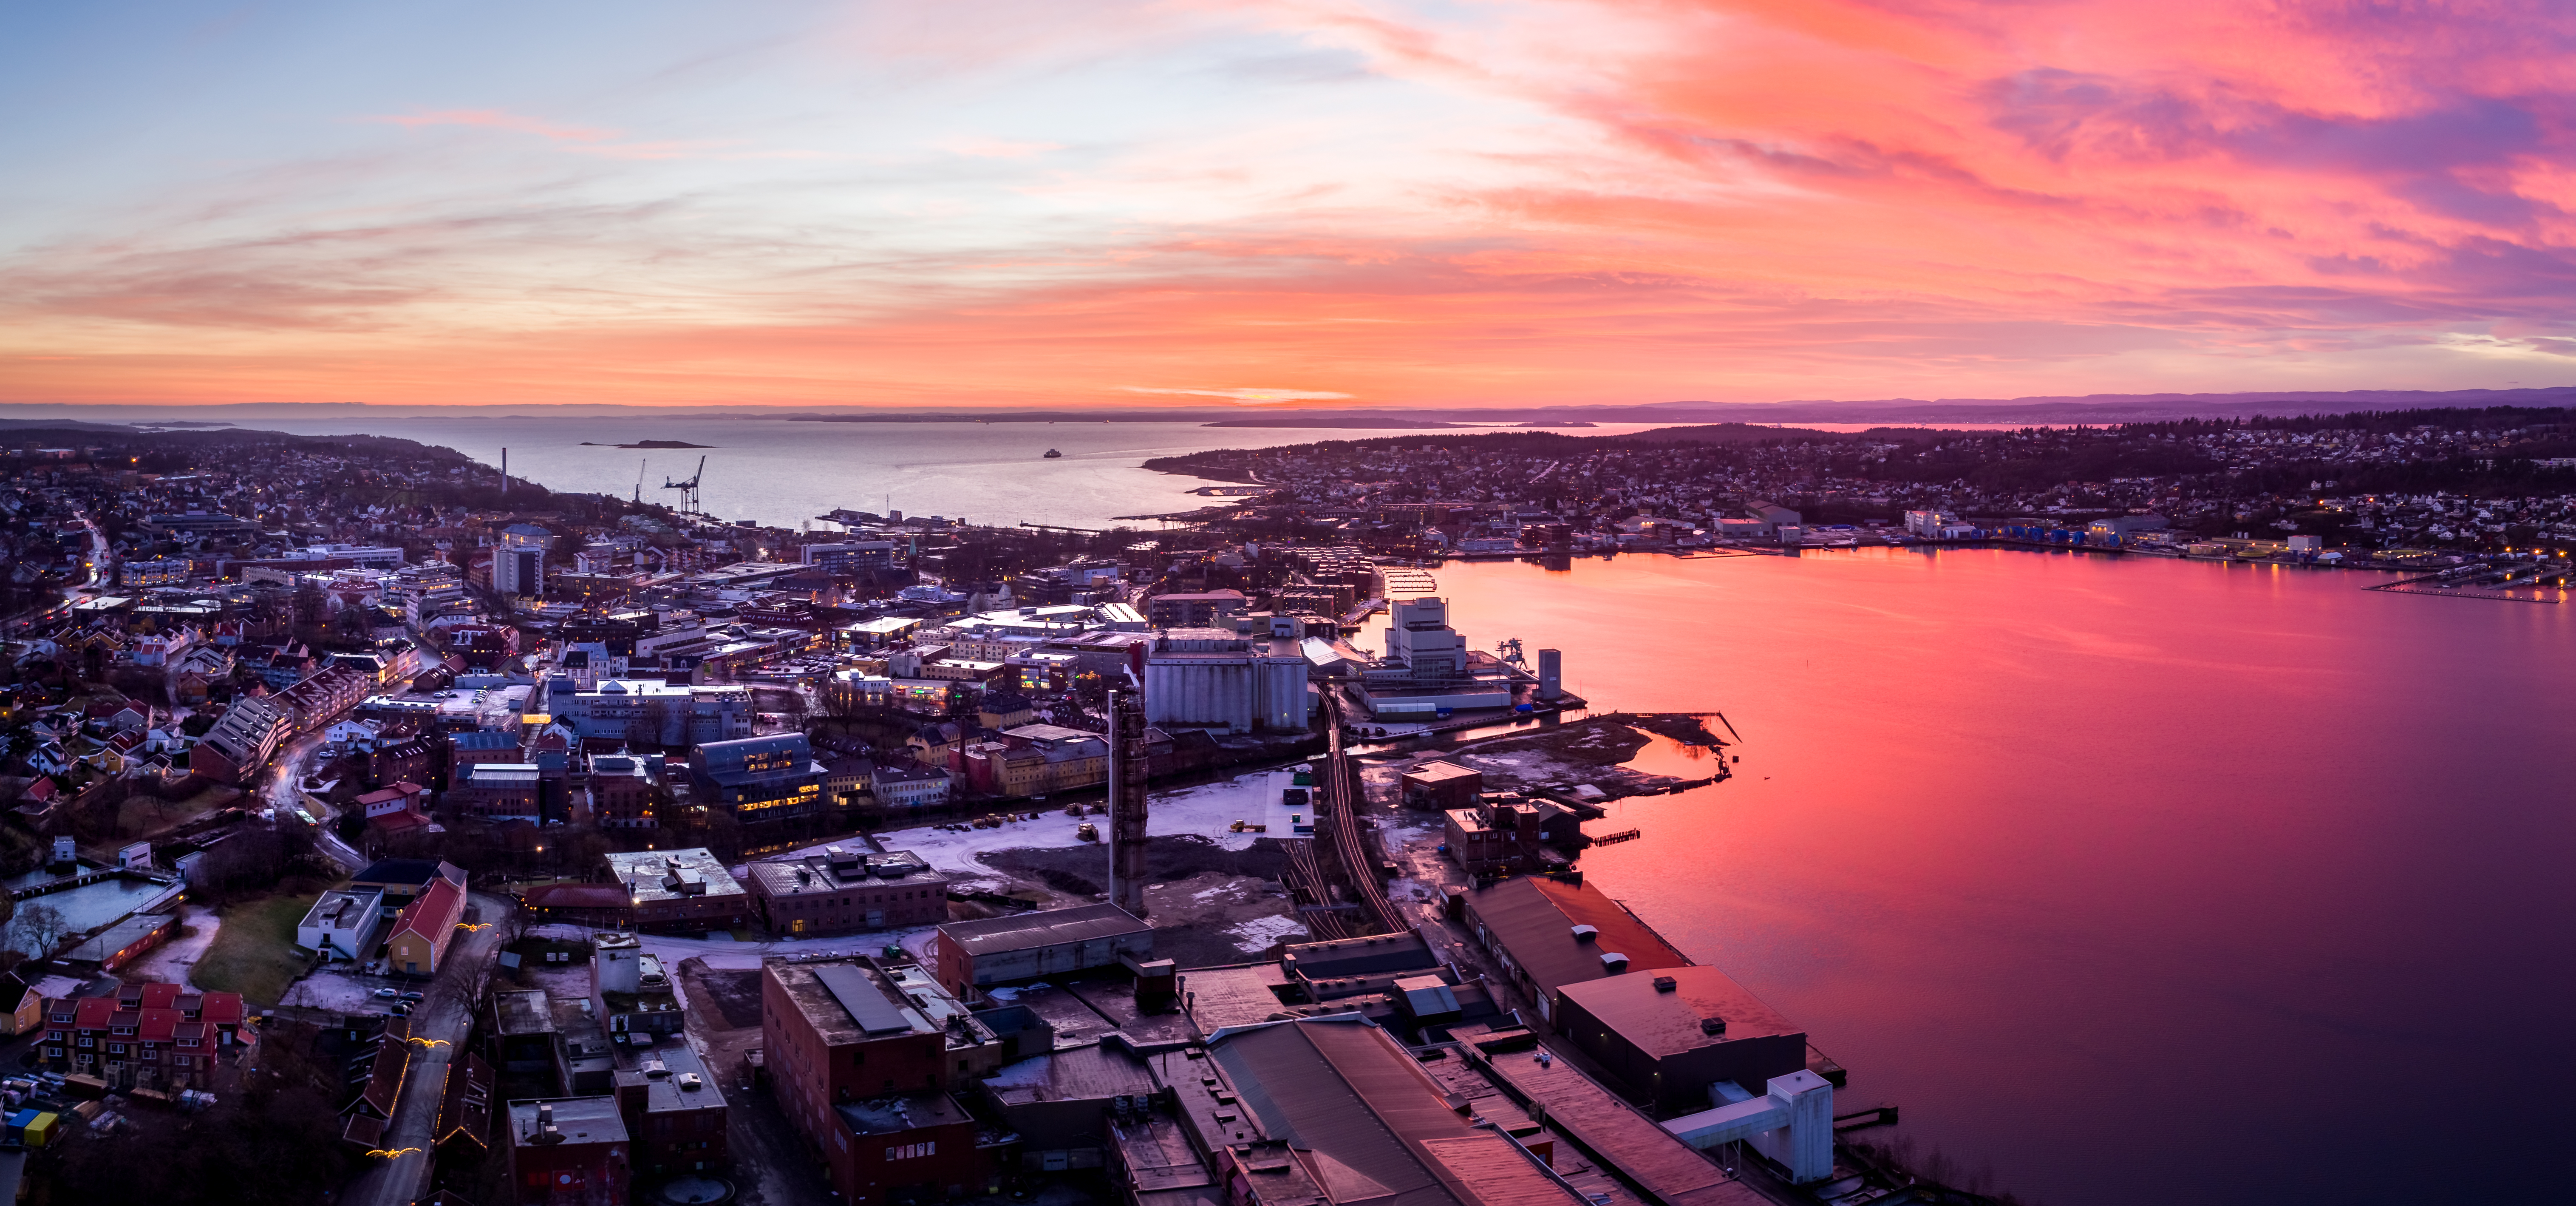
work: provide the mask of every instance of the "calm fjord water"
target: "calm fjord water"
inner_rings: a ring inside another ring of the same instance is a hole
[[[1177,512],[1213,503],[1186,492],[1210,482],[1141,469],[1145,459],[1222,448],[1258,447],[1411,434],[1471,434],[1468,430],[1212,428],[1198,422],[854,423],[640,416],[588,417],[494,416],[458,412],[431,416],[245,421],[243,427],[308,435],[368,433],[448,447],[493,466],[507,448],[513,476],[559,490],[632,496],[642,460],[644,500],[677,505],[678,493],[659,489],[666,477],[687,478],[704,455],[703,504],[711,514],[793,528],[838,507],[882,513],[890,505],[908,515],[943,515],[1007,527],[1022,521],[1105,529],[1117,515]],[[706,449],[625,450],[604,445],[650,439],[687,441]],[[1645,424],[1576,429],[1580,435],[1642,430]]]
[[[1725,711],[1746,737],[1736,780],[1679,796],[1628,801],[1612,820],[1647,837],[1587,855],[1587,871],[1700,960],[1720,965],[1809,1030],[1853,1075],[1847,1102],[1901,1104],[1909,1135],[2031,1199],[2074,1204],[2564,1200],[2563,1176],[2545,1159],[2574,1113],[2561,1096],[2576,1044],[2563,1020],[2575,947],[2576,607],[2365,593],[2368,575],[1995,550],[1875,550],[1777,558],[1587,560],[1562,573],[1510,562],[1446,566],[1438,576],[1467,638],[1563,648],[1570,685],[1602,707]],[[370,419],[368,431],[448,445],[558,489],[627,492],[645,455],[650,488],[700,455],[578,447],[580,440],[682,439],[709,445],[709,509],[789,526],[837,506],[955,515],[1100,527],[1112,515],[1186,508],[1193,481],[1135,468],[1148,455],[1395,433],[1201,428],[1190,424],[823,424],[749,420],[497,418]],[[346,420],[247,424],[319,435],[351,429]]]
[[[1643,828],[1645,839],[1587,854],[1586,872],[1699,960],[1719,965],[1802,1025],[1852,1073],[1849,1104],[1898,1103],[1915,1142],[2047,1203],[2565,1201],[2565,1176],[2543,1163],[2571,1120],[2564,1079],[2576,1056],[2564,1017],[2576,944],[2576,797],[2567,778],[2576,727],[2576,607],[2366,593],[2362,575],[1969,548],[1695,560],[1628,556],[1558,572],[1503,562],[1440,569],[1456,626],[1481,645],[1509,636],[1565,650],[1568,683],[1600,708],[1722,710],[1743,733],[1737,779],[1682,795],[1625,801],[1601,828]]]

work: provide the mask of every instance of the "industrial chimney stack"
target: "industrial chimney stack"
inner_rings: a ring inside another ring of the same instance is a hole
[[[1144,890],[1147,879],[1146,843],[1148,815],[1146,725],[1140,692],[1116,689],[1110,694],[1109,849],[1111,863],[1109,901],[1141,919],[1146,913]]]

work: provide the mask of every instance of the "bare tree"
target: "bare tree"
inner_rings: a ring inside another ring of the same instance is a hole
[[[516,897],[505,897],[508,901],[501,916],[495,919],[500,945],[505,948],[516,944],[525,938],[535,923],[535,918],[531,910],[524,907]]]
[[[53,905],[37,902],[18,909],[11,923],[12,936],[17,940],[14,944],[38,958],[50,957],[70,931],[69,920]]]

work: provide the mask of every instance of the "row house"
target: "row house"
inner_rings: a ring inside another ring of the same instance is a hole
[[[211,1087],[215,1055],[240,1043],[245,1004],[237,992],[188,992],[181,984],[123,984],[117,997],[57,998],[46,1001],[43,1057],[56,1068],[97,1077],[116,1088],[170,1091]]]
[[[303,732],[322,725],[354,708],[377,685],[368,674],[347,666],[336,665],[324,669],[280,693],[276,699],[287,711],[295,728]]]

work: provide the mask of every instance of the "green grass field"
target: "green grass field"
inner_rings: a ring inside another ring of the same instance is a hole
[[[229,905],[219,911],[221,928],[190,976],[199,988],[239,992],[255,1006],[274,1006],[306,965],[311,955],[295,945],[297,923],[316,901],[318,892],[260,898]]]

